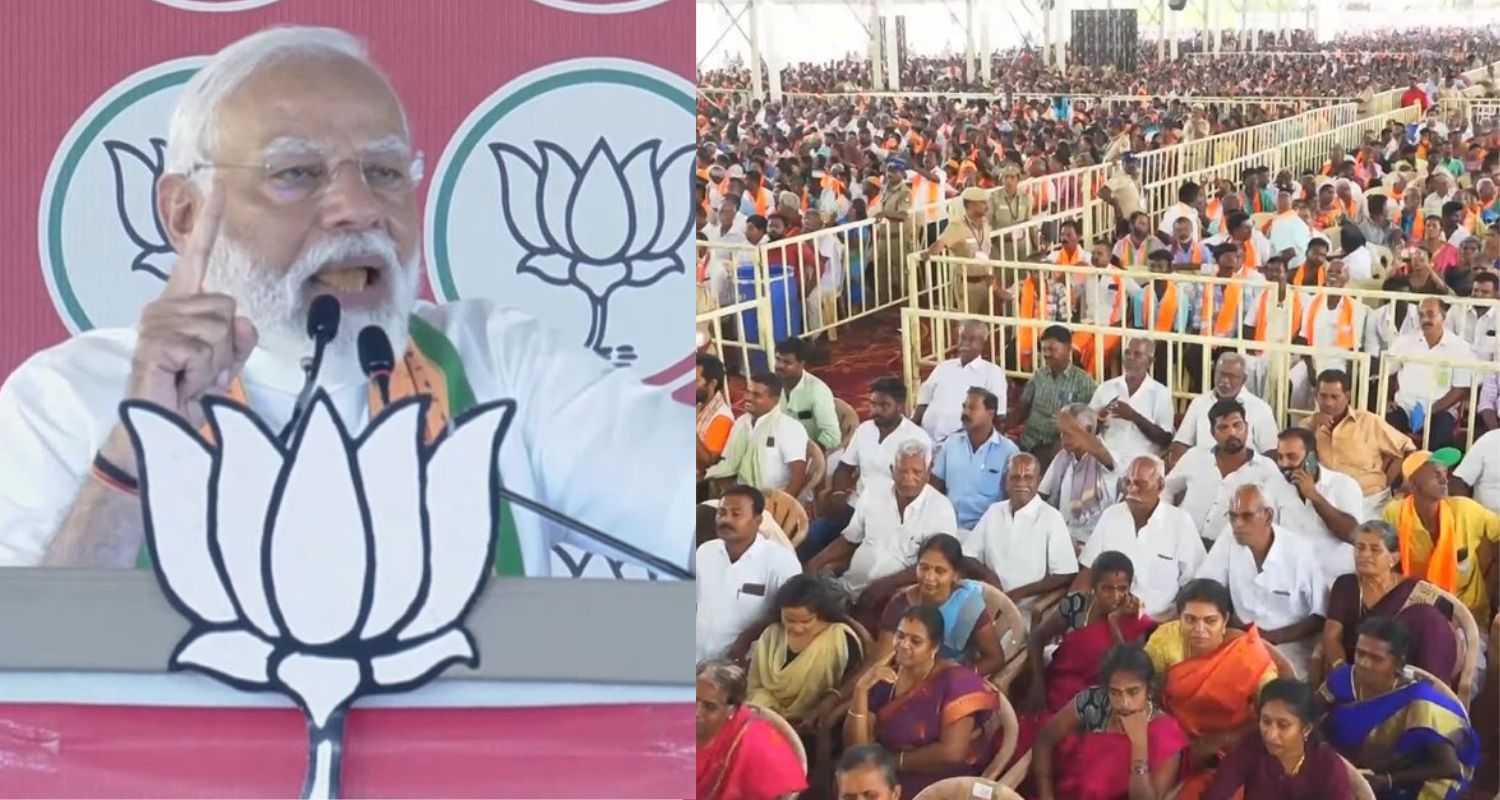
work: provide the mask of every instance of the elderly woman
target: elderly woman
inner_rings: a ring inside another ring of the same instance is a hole
[[[986,727],[998,705],[997,695],[973,669],[941,657],[940,651],[944,636],[943,614],[935,607],[924,605],[909,609],[900,620],[895,637],[892,662],[866,670],[857,683],[843,731],[845,745],[861,745],[876,742],[896,754],[902,797],[914,797],[921,789],[943,778],[978,774],[992,754],[992,732]]]
[[[1382,800],[1454,800],[1463,794],[1479,758],[1479,741],[1465,710],[1449,689],[1405,669],[1411,639],[1402,622],[1386,617],[1372,617],[1360,625],[1353,664],[1340,664],[1329,676],[1320,693],[1332,707],[1323,724],[1330,742],[1347,758],[1368,775],[1369,782]]]
[[[861,662],[861,643],[855,631],[847,623],[846,596],[830,579],[798,574],[789,579],[778,592],[775,600],[777,620],[762,633],[752,649],[748,678],[748,703],[774,710],[794,725],[811,721],[820,700],[840,685]]]
[[[940,647],[941,658],[972,665],[980,675],[992,675],[1004,666],[1005,656],[991,615],[987,613],[982,585],[979,581],[961,578],[966,560],[958,540],[949,534],[936,534],[927,538],[920,547],[916,569],[917,583],[898,592],[887,604],[881,618],[880,635],[869,662],[878,665],[893,651],[900,621],[911,608],[926,605],[938,608],[944,621],[944,634]]]
[[[1353,661],[1359,626],[1365,619],[1378,616],[1400,619],[1410,635],[1408,663],[1447,681],[1453,678],[1457,655],[1457,642],[1449,622],[1435,606],[1423,601],[1423,595],[1434,589],[1419,578],[1403,577],[1398,535],[1394,528],[1383,520],[1371,520],[1358,525],[1354,533],[1355,572],[1336,578],[1329,593],[1322,639],[1322,668],[1318,675],[1328,675],[1339,665]]]
[[[1099,684],[1083,689],[1043,727],[1033,751],[1032,773],[1037,799],[1082,800],[1154,800],[1164,798],[1177,781],[1187,740],[1177,721],[1152,701],[1155,670],[1150,657],[1137,646],[1117,646],[1108,653],[1099,671]]]
[[[1174,605],[1181,611],[1178,619],[1158,627],[1145,646],[1157,670],[1165,674],[1162,698],[1164,706],[1179,722],[1192,741],[1184,770],[1185,780],[1179,800],[1197,800],[1213,778],[1213,762],[1254,731],[1256,698],[1261,687],[1277,677],[1277,671],[1266,645],[1253,625],[1245,632],[1231,631],[1227,626],[1231,611],[1230,593],[1224,585],[1212,579],[1196,579],[1183,586]]]
[[[1262,688],[1258,704],[1259,736],[1248,736],[1222,760],[1211,784],[1204,795],[1204,800],[1321,800],[1352,797],[1348,774],[1337,751],[1320,737],[1316,729],[1321,713],[1313,689],[1303,682],[1288,678],[1277,678]]]
[[[1043,477],[1038,491],[1061,512],[1075,543],[1080,546],[1087,541],[1102,511],[1115,502],[1118,463],[1099,437],[1097,412],[1084,403],[1071,403],[1057,411],[1057,420],[1060,448]]]
[[[1086,592],[1076,591],[1065,596],[1041,622],[1028,641],[1029,680],[1024,704],[1028,711],[1043,711],[1049,714],[1059,711],[1096,680],[1098,666],[1113,646],[1138,643],[1156,623],[1142,611],[1140,600],[1131,593],[1135,569],[1129,557],[1117,551],[1106,551],[1094,561],[1092,589]],[[1061,636],[1050,662],[1044,669],[1044,648]]]
[[[835,771],[836,797],[840,800],[902,800],[895,757],[878,745],[868,744],[849,748],[839,758]]]
[[[696,677],[696,729],[697,741],[696,797],[702,800],[772,800],[800,792],[808,787],[805,771],[797,754],[781,733],[744,703],[746,692],[746,677],[743,669],[729,661],[708,661],[699,666]]]

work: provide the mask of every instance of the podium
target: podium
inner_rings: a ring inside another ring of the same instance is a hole
[[[344,739],[343,792],[346,797],[689,797],[694,792],[693,658],[695,590],[686,582],[491,578],[466,620],[481,653],[479,667],[453,666],[431,684],[409,693],[366,697],[350,710]],[[238,691],[197,673],[167,670],[168,658],[189,627],[187,621],[169,606],[153,574],[148,571],[0,568],[0,793],[7,797],[296,797],[306,769],[306,730],[302,712],[279,694]]]

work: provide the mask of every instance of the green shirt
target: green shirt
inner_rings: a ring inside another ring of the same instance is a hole
[[[841,443],[842,438],[832,392],[826,384],[810,372],[804,371],[802,377],[791,391],[783,391],[781,402],[783,411],[803,425],[809,438],[816,442],[826,451],[836,447]]]
[[[1089,403],[1096,388],[1096,382],[1089,374],[1071,363],[1061,375],[1055,375],[1046,365],[1036,372],[1023,390],[1022,402],[1029,405],[1029,413],[1024,422],[1024,429],[1019,442],[1021,448],[1029,452],[1034,448],[1056,442],[1058,438],[1056,415],[1061,408],[1072,403]]]

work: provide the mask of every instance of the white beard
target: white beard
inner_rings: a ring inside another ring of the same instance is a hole
[[[306,321],[311,299],[304,297],[304,286],[325,265],[336,260],[374,256],[384,263],[381,280],[387,291],[387,300],[374,310],[342,310],[337,336],[328,343],[320,375],[333,381],[360,377],[356,337],[365,326],[374,325],[384,330],[398,359],[405,349],[408,336],[408,318],[416,302],[419,279],[417,255],[402,265],[393,240],[383,231],[337,234],[315,244],[282,274],[273,266],[257,260],[246,248],[221,233],[206,263],[203,290],[228,294],[237,300],[236,313],[251,320],[259,334],[257,348],[290,363],[298,364],[313,353],[313,340],[308,336]]]

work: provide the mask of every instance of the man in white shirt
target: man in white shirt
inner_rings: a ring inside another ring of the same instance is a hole
[[[1244,407],[1235,400],[1219,400],[1209,411],[1216,446],[1210,448],[1196,447],[1185,453],[1166,478],[1167,496],[1190,516],[1201,536],[1210,544],[1220,538],[1228,524],[1227,513],[1234,490],[1245,484],[1266,484],[1281,479],[1276,463],[1246,446],[1246,424]]]
[[[897,377],[885,377],[872,382],[869,398],[872,418],[859,424],[831,477],[831,489],[821,496],[818,517],[798,551],[804,561],[811,559],[832,542],[852,519],[858,498],[871,489],[882,490],[889,487],[894,455],[898,446],[909,440],[921,441],[931,447],[931,439],[927,433],[903,414],[907,397],[906,385]]]
[[[1303,306],[1301,334],[1309,346],[1357,353],[1363,347],[1366,319],[1370,308],[1356,297],[1323,292],[1309,297]],[[1316,377],[1328,369],[1347,370],[1348,359],[1324,356],[1303,356],[1290,372],[1293,407],[1308,408],[1316,396]],[[1332,259],[1325,268],[1325,282],[1328,287],[1342,289],[1348,284],[1348,271],[1342,259]]]
[[[896,589],[915,581],[915,566],[919,548],[923,540],[936,533],[957,534],[956,514],[951,503],[929,483],[930,445],[924,441],[907,440],[896,449],[888,483],[868,489],[857,502],[854,515],[842,534],[805,565],[809,574],[842,573],[842,584],[851,597],[859,598],[861,607],[879,605],[860,596],[867,591],[885,600]]]
[[[1170,206],[1166,209],[1158,226],[1158,231],[1169,236],[1174,232],[1173,223],[1180,218],[1189,220],[1191,227],[1191,238],[1195,243],[1203,238],[1199,218],[1199,207],[1202,199],[1199,184],[1188,180],[1178,189],[1178,202]]]
[[[720,461],[706,471],[703,478],[711,480],[734,477],[737,482],[763,491],[782,490],[796,498],[801,492],[807,480],[807,449],[809,441],[805,429],[798,421],[782,411],[780,404],[782,385],[781,378],[772,372],[754,374],[746,386],[745,411],[734,423]]]
[[[1455,444],[1454,431],[1457,421],[1457,406],[1467,395],[1472,378],[1470,370],[1413,360],[1390,359],[1389,368],[1395,372],[1394,405],[1387,411],[1387,422],[1405,434],[1418,427],[1426,429],[1425,449],[1435,450]],[[1427,358],[1469,361],[1475,357],[1467,341],[1447,329],[1444,324],[1445,308],[1441,298],[1429,297],[1422,300],[1419,306],[1419,331],[1399,337],[1391,349],[1392,356],[1411,355]]]
[[[949,436],[962,429],[961,418],[964,403],[970,388],[980,387],[994,394],[999,400],[997,415],[1003,418],[1006,411],[1007,384],[1004,370],[982,356],[989,332],[985,324],[976,320],[966,320],[959,327],[957,348],[959,357],[942,361],[919,387],[915,419],[929,435],[934,443],[940,445]]]
[[[1125,554],[1135,566],[1133,592],[1141,601],[1145,613],[1160,618],[1169,612],[1180,587],[1192,579],[1206,553],[1193,522],[1186,512],[1167,503],[1162,495],[1165,488],[1164,467],[1154,456],[1139,456],[1128,466],[1123,483],[1124,501],[1106,509],[1079,557],[1081,569],[1072,587],[1077,590],[1087,590],[1092,584],[1091,566],[1101,553],[1114,550]]]
[[[1217,580],[1229,589],[1236,619],[1242,624],[1256,624],[1263,638],[1285,654],[1301,675],[1306,675],[1326,610],[1328,581],[1304,536],[1273,523],[1275,512],[1257,485],[1245,485],[1235,491],[1230,512],[1232,535],[1219,538],[1196,572],[1195,578]]]
[[[1097,413],[1083,403],[1074,403],[1063,407],[1057,414],[1059,449],[1042,479],[1039,490],[1062,515],[1075,545],[1081,548],[1088,538],[1101,513],[1116,502],[1118,469],[1121,463],[1105,446],[1097,435]]]
[[[1170,448],[1167,460],[1170,467],[1191,447],[1211,447],[1214,441],[1212,424],[1209,418],[1209,411],[1219,400],[1232,399],[1244,406],[1247,428],[1247,443],[1257,452],[1267,452],[1274,449],[1278,427],[1273,413],[1267,403],[1246,390],[1247,369],[1244,356],[1236,352],[1224,352],[1219,356],[1214,369],[1214,389],[1195,398],[1189,405]]]
[[[1461,462],[1449,476],[1450,493],[1457,495],[1467,495],[1488,509],[1500,509],[1500,430],[1492,430],[1476,440]]]
[[[716,522],[717,538],[698,546],[696,557],[696,661],[724,657],[742,634],[762,621],[771,611],[777,591],[787,580],[802,573],[802,567],[792,549],[760,534],[765,503],[763,495],[752,487],[734,486],[725,492],[719,504]]]
[[[689,430],[691,410],[582,347],[563,343],[527,314],[478,300],[438,305],[417,301],[421,270],[420,164],[399,99],[362,44],[344,31],[278,26],[233,43],[203,65],[181,92],[155,196],[165,238],[179,254],[165,289],[130,328],[94,329],[37,354],[9,376],[0,394],[0,440],[5,441],[5,480],[0,483],[0,565],[119,566],[135,565],[143,554],[144,531],[135,448],[119,418],[121,400],[136,400],[176,412],[195,428],[205,421],[202,398],[228,395],[278,431],[290,420],[313,346],[306,325],[314,297],[330,294],[341,303],[343,317],[316,379],[338,416],[358,435],[388,404],[425,394],[418,379],[450,387],[434,396],[422,439],[433,443],[451,421],[489,401],[515,397],[516,410],[498,450],[498,468],[507,488],[682,565],[691,557],[692,483],[678,432]],[[582,539],[508,503],[495,550],[502,575],[548,575],[553,545]],[[356,344],[363,327],[382,329],[396,356],[388,403],[361,370]],[[622,558],[604,547],[582,542],[589,549]],[[279,166],[276,179],[260,167]]]
[[[1010,458],[1006,479],[1006,499],[991,506],[962,542],[965,553],[993,572],[1003,590],[1028,616],[1036,597],[1071,584],[1078,570],[1078,563],[1068,530],[1060,513],[1038,496],[1039,464],[1034,455],[1022,453]]]
[[[705,227],[704,232],[712,245],[729,245],[742,246],[749,243],[747,231],[748,218],[739,213],[739,197],[731,194],[721,199],[716,218]],[[710,287],[722,306],[734,303],[737,283],[736,271],[743,254],[738,247],[710,247],[711,261],[708,269]]]
[[[1171,442],[1174,413],[1170,390],[1151,376],[1155,354],[1152,340],[1136,337],[1128,341],[1123,350],[1123,374],[1100,384],[1088,405],[1099,413],[1103,445],[1124,465],[1139,455],[1148,454],[1160,457]]]
[[[1500,316],[1496,306],[1455,305],[1447,314],[1446,323],[1448,328],[1464,337],[1469,342],[1477,360],[1494,361],[1498,323]],[[1484,271],[1475,273],[1469,297],[1482,300],[1494,299],[1500,295],[1500,277],[1493,272]]]
[[[1266,485],[1267,496],[1273,504],[1278,525],[1303,535],[1322,567],[1328,586],[1339,576],[1354,571],[1353,536],[1359,522],[1363,521],[1365,502],[1359,483],[1349,476],[1321,464],[1318,460],[1315,434],[1307,428],[1290,428],[1279,434],[1277,450],[1277,464],[1285,478],[1285,482]]]

